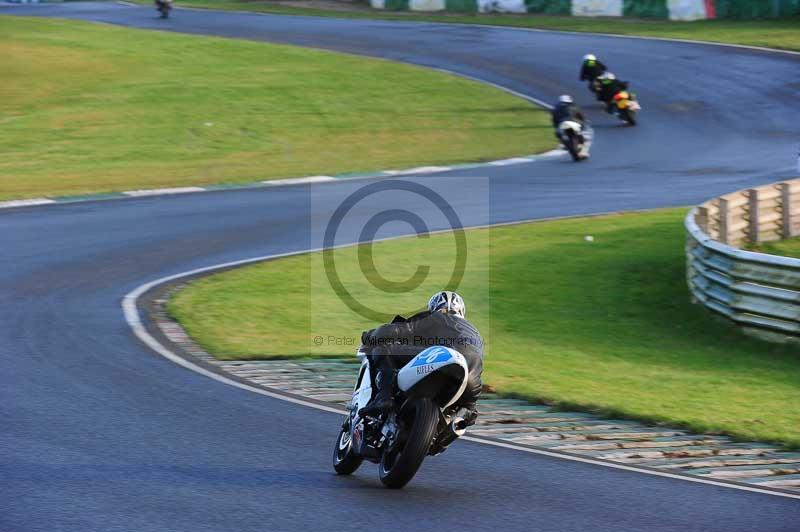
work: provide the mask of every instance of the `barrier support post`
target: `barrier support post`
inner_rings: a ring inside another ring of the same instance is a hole
[[[758,189],[750,189],[747,191],[748,203],[748,220],[749,224],[748,233],[748,241],[752,244],[757,244],[760,242],[759,227],[759,194]]]
[[[728,200],[724,198],[719,198],[719,206],[718,210],[719,222],[719,237],[721,242],[725,244],[729,244],[729,239],[730,215],[729,211]]]
[[[780,202],[780,206],[782,214],[781,223],[781,235],[784,239],[789,238],[794,236],[794,232],[792,226],[792,216],[793,214],[791,192],[791,182],[784,182],[779,184],[780,192],[781,190]]]

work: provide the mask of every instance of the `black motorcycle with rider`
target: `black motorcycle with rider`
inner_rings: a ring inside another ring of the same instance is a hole
[[[586,54],[583,58],[579,78],[580,81],[586,81],[591,92],[597,94],[598,90],[597,81],[598,77],[607,72],[607,66],[598,60],[596,56],[592,54]]]
[[[160,14],[160,18],[164,19],[168,19],[173,6],[172,4],[172,0],[154,0],[155,7]]]

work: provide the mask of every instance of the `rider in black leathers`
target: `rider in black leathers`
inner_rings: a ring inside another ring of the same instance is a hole
[[[171,0],[154,0],[155,7],[161,14],[161,18],[168,18],[168,14],[172,7]]]
[[[592,90],[592,82],[598,77],[607,71],[607,67],[592,54],[588,54],[584,56],[580,74],[580,81],[589,81],[590,90]]]
[[[562,95],[551,112],[551,116],[553,127],[556,128],[556,136],[558,139],[558,128],[559,124],[567,120],[575,121],[581,124],[582,127],[585,127],[586,119],[579,107],[575,105],[572,97],[568,95]]]
[[[427,347],[440,345],[453,348],[465,357],[469,370],[467,386],[456,406],[466,409],[465,421],[471,425],[477,416],[475,405],[482,388],[481,379],[484,343],[476,327],[465,319],[463,301],[457,293],[444,291],[434,294],[429,303],[429,309],[407,319],[398,316],[390,323],[362,333],[362,343],[367,350],[373,372],[370,376],[373,384],[378,390],[371,400],[358,414],[367,415],[385,412],[391,408],[396,387],[396,372]]]

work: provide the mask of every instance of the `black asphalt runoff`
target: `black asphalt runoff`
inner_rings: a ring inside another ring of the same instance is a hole
[[[462,441],[440,457],[429,460],[406,490],[398,492],[381,489],[374,466],[368,464],[351,479],[334,476],[329,457],[340,416],[237,390],[186,370],[151,352],[134,337],[120,312],[120,298],[138,285],[167,275],[228,261],[309,248],[312,217],[329,215],[303,186],[84,203],[18,209],[0,215],[0,531],[152,532],[360,530],[507,530],[643,532],[752,532],[795,531],[800,520],[800,503],[796,500],[579,463]],[[466,224],[690,204],[715,194],[790,176],[798,137],[800,57],[724,47],[481,27],[177,10],[169,21],[159,21],[153,8],[96,3],[69,3],[1,8],[0,13],[71,17],[139,27],[277,41],[372,55],[444,68],[487,79],[547,101],[571,91],[590,111],[598,133],[592,161],[576,165],[563,158],[442,175],[413,177],[438,191],[459,210]],[[580,56],[594,52],[635,83],[644,107],[639,128],[629,130],[599,111],[576,78]],[[313,187],[334,209],[360,182],[343,182]],[[453,183],[471,176],[491,177],[489,201],[480,201]],[[342,227],[344,240],[357,238],[359,226],[371,213],[367,208]]]

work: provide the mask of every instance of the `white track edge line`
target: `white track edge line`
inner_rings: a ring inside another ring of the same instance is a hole
[[[346,410],[279,394],[257,387],[242,383],[202,367],[174,353],[152,336],[142,322],[137,307],[139,298],[145,293],[155,287],[171,281],[204,273],[271,260],[323,251],[322,247],[308,250],[274,254],[228,262],[195,269],[157,279],[141,285],[123,297],[121,304],[125,320],[137,338],[154,351],[165,358],[185,368],[224,384],[250,392],[331,413],[346,414]],[[569,454],[565,454],[470,436],[463,436],[463,440],[514,450],[633,472],[745,491],[800,500],[800,494],[794,494],[752,486],[741,485],[698,477],[659,471]],[[532,219],[470,227],[465,229],[482,229],[535,222],[582,217],[587,215]],[[410,236],[408,234],[375,240],[382,241],[394,240]],[[429,232],[433,234],[451,232],[452,228]],[[359,243],[335,246],[331,249],[350,247]],[[615,211],[592,215],[601,216]]]
[[[541,455],[608,467],[628,471],[641,473],[668,478],[735,489],[763,494],[778,496],[800,500],[800,494],[786,493],[757,487],[712,480],[698,476],[681,475],[649,469],[645,469],[618,463],[603,461],[585,457],[520,446],[510,443],[487,440],[473,436],[464,436],[460,439],[516,450],[519,450]]]
[[[125,191],[121,193],[130,197],[144,197],[151,196],[170,195],[203,192],[207,191],[206,188],[195,186],[189,186],[185,187],[170,187],[150,189],[140,189]]]
[[[265,185],[278,186],[308,184],[320,183],[324,182],[335,181],[337,178],[331,176],[321,175],[313,176],[290,178],[285,178],[270,180],[266,180],[259,182]]]
[[[47,198],[28,198],[26,199],[10,200],[4,201],[0,201],[0,209],[10,208],[25,207],[45,205],[56,203],[55,200]]]

